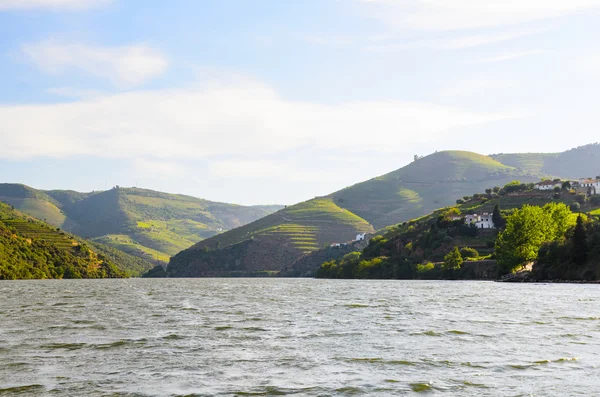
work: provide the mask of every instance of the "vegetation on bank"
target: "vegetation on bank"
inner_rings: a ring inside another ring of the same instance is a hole
[[[424,217],[389,228],[382,234],[371,239],[368,246],[361,252],[350,253],[340,259],[324,262],[315,274],[319,278],[387,278],[410,279],[469,278],[477,271],[485,277],[493,267],[495,277],[520,270],[524,265],[535,263],[532,275],[537,279],[553,278],[587,280],[600,278],[600,223],[595,215],[600,205],[598,196],[587,197],[576,193],[567,183],[555,191],[547,192],[534,191],[531,184],[514,181],[504,186],[487,189],[485,194],[466,196],[458,200],[456,206],[444,208]],[[474,212],[490,212],[498,229],[479,229],[465,224],[462,216]],[[582,210],[591,215],[578,214]]]
[[[14,210],[7,205],[0,203],[0,279],[6,280],[23,279],[82,278],[116,278],[125,277],[127,273],[122,270],[105,255],[94,251],[87,245],[60,230],[49,225],[23,215]]]

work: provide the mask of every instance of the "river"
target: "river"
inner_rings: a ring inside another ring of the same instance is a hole
[[[0,282],[0,396],[46,395],[69,396],[209,396],[258,395],[339,396],[351,395],[516,396],[588,396],[600,394],[600,285],[510,284],[487,282],[357,281],[294,279],[129,279],[121,280],[59,280]]]

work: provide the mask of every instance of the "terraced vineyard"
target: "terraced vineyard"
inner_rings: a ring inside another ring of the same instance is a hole
[[[318,250],[320,247],[317,241],[317,237],[318,227],[305,226],[298,224],[285,224],[276,226],[264,233],[265,237],[270,235],[283,238],[289,240],[293,246],[304,254],[306,254]]]
[[[172,277],[231,274],[231,269],[241,272],[254,272],[277,271],[289,265],[302,256],[318,250],[325,245],[352,241],[358,233],[374,233],[373,227],[366,221],[355,214],[335,204],[331,198],[321,197],[289,207],[245,226],[221,234],[201,242],[173,257],[169,265]]]
[[[43,240],[61,249],[68,250],[80,244],[77,241],[65,233],[60,230],[30,219],[0,219],[3,223],[16,233],[32,240]]]

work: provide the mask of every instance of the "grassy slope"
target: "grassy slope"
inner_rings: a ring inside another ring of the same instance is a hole
[[[534,191],[524,193],[518,193],[505,196],[496,196],[492,198],[473,199],[463,204],[439,209],[429,214],[380,231],[383,240],[376,246],[372,244],[362,250],[359,261],[372,259],[381,256],[390,257],[391,265],[397,265],[403,262],[405,258],[410,257],[411,253],[402,248],[408,243],[416,241],[427,234],[431,240],[439,239],[439,230],[430,227],[440,215],[444,215],[450,208],[458,208],[463,215],[473,213],[492,212],[495,205],[499,206],[502,211],[520,208],[524,205],[544,206],[549,203],[563,203],[570,205],[576,202],[575,195],[563,191],[558,199],[554,197],[554,193]],[[489,233],[487,231],[475,237],[460,235],[453,236],[450,240],[439,244],[436,248],[427,249],[421,252],[424,256],[420,262],[442,262],[445,254],[449,252],[454,246],[475,248],[483,256],[493,254],[493,249],[488,245],[495,242],[496,236],[495,232]],[[301,270],[302,275],[315,275],[320,265],[315,262],[308,262]],[[600,214],[600,207],[589,202],[580,209],[587,214]],[[422,277],[413,269],[412,276],[405,273],[403,277],[414,278]],[[320,256],[325,256],[327,249],[323,249]],[[441,275],[433,272],[437,278]],[[575,218],[578,214],[571,214]],[[326,277],[333,277],[329,273]],[[317,256],[318,252],[312,255]]]
[[[154,264],[131,256],[102,245],[93,243],[64,232],[58,228],[31,217],[0,203],[0,223],[2,228],[9,230],[16,242],[23,238],[35,253],[36,249],[51,262],[55,259],[47,256],[53,252],[61,253],[61,261],[70,260],[78,262],[88,270],[93,271],[107,261],[121,270],[126,274],[135,276],[143,273],[152,268]],[[83,254],[81,249],[82,245],[91,248],[88,254]],[[38,264],[37,260],[33,259],[31,269],[35,269]]]
[[[173,257],[168,268],[172,276],[179,277],[183,276],[224,275],[220,272],[233,270],[244,272],[276,271],[290,264],[303,255],[317,250],[326,244],[353,240],[359,232],[374,232],[372,226],[362,218],[338,206],[329,198],[318,198],[289,207],[244,226],[216,236],[201,242],[189,249]]]
[[[560,153],[529,153],[507,154],[498,154],[490,156],[504,164],[532,172],[538,173],[549,176],[556,176],[566,178],[594,177],[600,174],[600,144],[591,144],[576,148]]]
[[[46,220],[50,223],[82,236],[88,236],[98,241],[133,255],[150,260],[168,261],[169,257],[201,240],[212,236],[222,231],[243,225],[276,211],[281,206],[260,206],[248,207],[208,201],[189,196],[170,194],[135,188],[120,188],[102,192],[82,193],[71,191],[56,190],[44,192],[21,185],[6,184],[0,186],[0,199],[33,216]]]
[[[374,225],[377,229],[421,216],[438,208],[453,204],[457,198],[479,192],[496,185],[501,186],[515,179],[526,181],[539,180],[539,176],[532,173],[520,171],[495,161],[489,157],[470,152],[458,151],[445,151],[436,153],[416,161],[403,168],[380,177],[347,188],[331,195],[337,204],[359,215]]]
[[[49,195],[44,192],[19,184],[0,184],[0,201],[8,204],[38,219],[44,220],[53,225],[63,228],[68,228],[73,227],[74,222],[68,218],[64,212],[60,208],[61,204]]]

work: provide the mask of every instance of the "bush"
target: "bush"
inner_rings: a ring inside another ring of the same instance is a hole
[[[580,212],[581,208],[581,204],[577,202],[570,204],[570,210],[575,213]]]
[[[418,273],[425,273],[431,271],[435,269],[435,265],[433,263],[429,262],[429,263],[422,264],[418,264],[416,269]]]
[[[474,249],[469,247],[465,247],[460,250],[460,253],[463,258],[475,258],[479,257],[479,252]]]
[[[592,195],[589,200],[590,200],[591,203],[595,205],[600,205],[600,195]]]

